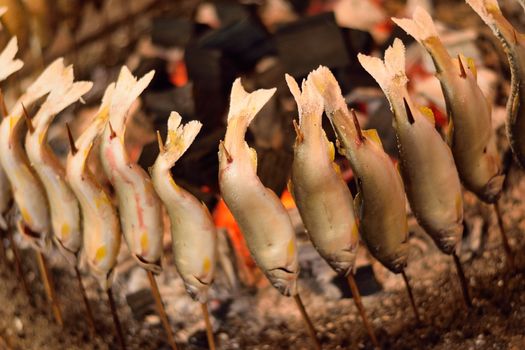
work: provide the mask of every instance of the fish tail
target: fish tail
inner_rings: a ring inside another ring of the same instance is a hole
[[[438,37],[437,31],[433,21],[429,13],[421,7],[419,5],[415,10],[412,19],[408,18],[392,18],[392,21],[400,27],[406,32],[419,42],[422,43],[426,40],[432,37]]]
[[[244,90],[240,78],[237,78],[233,84],[230,99],[230,107],[228,115],[228,123],[234,119],[240,119],[245,126],[247,127],[258,113],[274,94],[276,90],[275,88],[269,89],[260,89],[250,93]]]
[[[201,128],[202,124],[198,121],[191,121],[185,124],[182,124],[182,118],[178,112],[171,112],[168,121],[168,132],[166,144],[161,150],[162,157],[169,163],[170,167],[174,165],[177,160],[183,155],[195,139]]]
[[[8,77],[15,72],[19,70],[23,67],[23,62],[19,59],[14,59],[14,58],[18,51],[18,45],[17,38],[13,37],[9,42],[5,48],[0,55],[0,81],[4,80]]]
[[[376,80],[390,101],[396,96],[401,97],[408,81],[405,71],[405,48],[401,40],[396,38],[392,46],[387,49],[384,57],[384,61],[376,57],[373,57],[362,54],[358,54],[358,60],[366,71]]]
[[[285,76],[287,84],[295,100],[298,107],[299,117],[299,124],[302,125],[303,117],[305,117],[312,121],[320,121],[324,106],[322,97],[316,89],[312,79],[303,80],[302,87],[302,92],[294,78],[287,74]]]
[[[123,66],[118,77],[113,94],[109,113],[112,126],[118,135],[124,130],[127,113],[133,103],[146,88],[153,78],[154,74],[153,70],[149,72],[141,78],[137,80],[137,79],[129,70],[126,66]]]
[[[492,14],[501,14],[501,10],[497,1],[498,0],[466,0],[466,2],[481,18],[488,26],[493,27],[496,25],[496,21]]]
[[[330,114],[334,113],[338,110],[346,110],[347,106],[342,94],[340,87],[335,77],[329,69],[325,66],[321,66],[309,74],[308,79],[311,79],[312,83],[323,98],[325,111]]]
[[[28,88],[22,101],[23,103],[27,104],[31,103],[50,92],[52,87],[56,85],[57,81],[60,82],[63,76],[63,72],[65,69],[64,62],[63,58],[58,58],[50,64],[32,84]]]

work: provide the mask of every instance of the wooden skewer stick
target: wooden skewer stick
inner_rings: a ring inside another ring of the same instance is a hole
[[[405,283],[407,292],[414,312],[415,317],[417,322],[420,323],[421,321],[419,314],[419,312],[416,305],[412,289],[410,285],[409,280],[404,270],[401,273]]]
[[[55,290],[53,282],[52,277],[47,266],[46,260],[44,254],[40,251],[36,251],[37,258],[42,278],[48,299],[51,304],[54,316],[58,324],[62,327],[64,326],[62,315],[58,299]]]
[[[110,308],[114,324],[116,334],[122,350],[126,350],[127,349],[125,339],[122,330],[121,324],[118,315],[116,305],[114,300],[112,290],[110,286],[106,291]]]
[[[81,274],[77,266],[75,264],[74,268],[81,294],[84,302],[87,319],[88,326],[91,334],[94,337],[96,334],[96,328],[93,315],[85,289],[82,280]]]
[[[14,239],[12,232],[8,229],[7,231],[7,235],[10,242],[11,248],[13,252],[17,274],[22,285],[22,287],[26,294],[31,305],[33,301],[23,270],[19,253],[18,249],[15,244]]]
[[[466,279],[459,257],[454,251],[453,256],[453,257],[457,272],[458,276],[461,286],[465,303],[468,309],[472,308],[472,304],[469,292],[467,279]]]
[[[366,314],[366,311],[363,304],[361,299],[361,295],[357,286],[353,273],[349,273],[347,278],[354,302],[359,312],[362,319],[364,325],[368,333],[375,348],[380,348],[379,344],[370,323]]]
[[[320,343],[317,337],[316,331],[310,318],[308,314],[307,313],[301,298],[299,294],[297,294],[293,296],[293,297],[296,303],[304,321],[307,327],[308,332],[316,349],[321,350],[322,348]]]
[[[204,319],[205,320],[207,337],[209,348],[211,350],[215,350],[216,348],[213,333],[212,327],[210,319],[209,314],[207,303],[201,303],[201,306]]]
[[[510,246],[506,232],[504,226],[500,207],[498,202],[497,200],[494,204],[494,208],[496,213],[499,229],[501,235],[503,247],[506,255],[507,261],[508,264],[511,269],[514,269],[515,265],[514,259],[514,255]]]
[[[148,270],[147,274],[150,284],[153,296],[154,296],[156,307],[167,336],[169,344],[173,350],[177,350],[177,347],[173,333],[171,329],[170,325],[161,297],[155,278],[152,272]]]
[[[0,259],[4,265],[7,265],[7,261],[6,252],[4,244],[4,237],[6,236],[6,232],[4,230],[0,230]]]

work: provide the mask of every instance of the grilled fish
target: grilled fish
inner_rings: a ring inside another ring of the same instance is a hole
[[[31,166],[22,144],[22,140],[24,128],[23,106],[29,106],[41,97],[47,94],[60,81],[64,67],[62,59],[58,59],[48,66],[44,71],[17,101],[7,117],[3,120],[0,126],[0,162],[9,180],[15,201],[21,216],[17,223],[19,231],[39,250],[46,250],[48,246],[48,237],[51,232],[50,214],[45,189]]]
[[[102,133],[109,119],[109,110],[112,96],[116,85],[112,83],[106,89],[101,105],[92,122],[75,143],[69,130],[71,149],[66,166],[66,178],[71,188],[79,201],[82,219],[83,249],[90,267],[102,288],[107,291],[111,286],[113,271],[116,264],[121,241],[120,225],[116,208],[113,204],[109,195],[105,190],[96,180],[86,163],[91,152],[94,141]]]
[[[212,218],[206,206],[191,194],[177,185],[171,175],[170,170],[193,142],[201,127],[201,123],[197,121],[191,121],[185,125],[181,124],[181,117],[177,112],[172,112],[168,121],[168,133],[166,143],[164,147],[159,135],[159,141],[160,153],[150,171],[155,189],[167,209],[171,223],[171,233],[175,263],[177,270],[184,281],[187,291],[193,299],[202,303],[207,302],[207,291],[213,280],[216,260],[217,240],[217,232]]]
[[[357,221],[354,214],[353,199],[349,189],[341,174],[337,165],[334,161],[335,151],[334,145],[328,140],[322,126],[323,100],[310,79],[302,82],[302,93],[292,76],[286,75],[288,86],[296,101],[299,113],[299,121],[298,125],[294,122],[297,134],[294,146],[294,156],[290,189],[294,198],[309,236],[317,250],[336,272],[346,275],[352,272],[359,243],[359,235]]]
[[[231,93],[226,134],[224,139],[219,146],[219,185],[224,200],[240,227],[252,256],[262,270],[276,289],[285,296],[296,295],[297,291],[298,264],[295,233],[289,216],[276,194],[264,186],[256,175],[257,165],[257,153],[246,144],[244,137],[248,126],[258,112],[275,93],[275,89],[261,89],[251,93],[247,93],[242,86],[239,78],[233,84]]]
[[[360,232],[363,239],[372,255],[392,272],[399,273],[403,271],[407,263],[409,247],[408,242],[408,231],[405,194],[401,177],[390,158],[384,151],[376,130],[361,130],[355,115],[351,115],[345,102],[336,79],[326,67],[321,67],[309,74],[324,100],[324,109],[330,119],[336,133],[339,143],[339,150],[349,161],[356,177],[359,192],[354,202],[357,215],[360,225]]]
[[[502,173],[501,161],[497,152],[494,137],[492,137],[491,114],[491,106],[480,89],[476,81],[476,70],[473,60],[458,56],[458,60],[452,58],[439,38],[431,17],[426,11],[419,7],[415,10],[413,19],[400,19],[392,18],[394,22],[417,40],[432,56],[445,98],[448,113],[451,119],[452,125],[450,129],[450,144],[459,175],[465,187],[474,193],[482,200],[488,203],[494,203],[501,194],[504,178]]]
[[[381,87],[387,97],[394,116],[393,123],[397,136],[397,143],[400,156],[400,169],[408,199],[411,207],[419,223],[433,239],[441,250],[448,254],[452,254],[457,246],[463,232],[463,207],[460,181],[451,150],[435,128],[432,110],[423,108],[417,109],[409,96],[407,89],[408,78],[405,73],[404,45],[399,39],[395,39],[393,46],[386,50],[384,62],[377,58],[359,54],[358,58],[362,66],[371,74]]]
[[[160,261],[162,250],[163,227],[161,202],[155,191],[149,175],[138,165],[130,161],[124,145],[125,130],[128,111],[133,103],[148,85],[153,77],[153,70],[138,81],[127,68],[123,66],[117,81],[109,113],[109,121],[102,136],[100,148],[101,161],[106,174],[115,189],[119,205],[119,212],[121,225],[125,240],[133,256],[139,265],[155,273],[162,272]]]
[[[47,144],[47,132],[50,125],[57,114],[69,105],[76,101],[93,87],[91,82],[79,82],[73,83],[73,67],[69,66],[62,73],[63,79],[52,90],[34,118],[30,121],[33,130],[29,130],[25,141],[26,151],[32,166],[35,170],[45,188],[50,208],[51,220],[51,225],[54,233],[53,237],[58,246],[69,260],[76,262],[76,256],[80,249],[82,241],[80,211],[78,201],[65,179],[65,169]]]
[[[511,148],[516,158],[521,166],[525,168],[525,34],[518,33],[512,25],[503,15],[496,0],[467,0],[466,2],[475,10],[485,23],[489,26],[496,36],[501,42],[509,61],[511,73],[511,89],[509,98],[507,104],[507,112],[506,129]],[[519,0],[520,3],[525,10],[525,1]]]
[[[21,60],[14,58],[18,50],[18,46],[16,37],[13,37],[9,42],[0,55],[0,81],[4,80],[12,74],[22,68],[23,64]],[[5,231],[8,227],[5,215],[11,205],[13,198],[11,187],[8,179],[0,163],[0,229]],[[3,117],[6,117],[8,113],[6,110],[3,110]],[[1,106],[2,110],[5,106]]]

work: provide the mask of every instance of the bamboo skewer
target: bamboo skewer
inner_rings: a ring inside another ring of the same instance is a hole
[[[322,349],[321,343],[319,341],[316,334],[316,331],[310,318],[305,308],[301,298],[299,294],[297,294],[293,296],[293,297],[295,301],[303,319],[303,320],[307,327],[307,329],[313,343],[314,343],[315,349],[320,350]]]
[[[211,350],[215,350],[216,348],[213,333],[212,327],[209,314],[207,303],[201,303],[201,305],[202,311],[206,326],[206,331],[209,348]]]
[[[7,265],[7,259],[6,252],[4,244],[4,238],[6,235],[6,231],[0,230],[0,260],[1,260],[3,264]]]
[[[161,297],[155,278],[152,272],[148,270],[147,273],[153,295],[155,300],[156,308],[164,328],[167,335],[168,341],[170,345],[173,350],[177,350],[177,347],[173,333],[171,329],[170,325]]]
[[[110,308],[114,324],[115,331],[121,348],[122,350],[126,350],[127,348],[120,321],[118,315],[116,305],[114,300],[112,290],[110,286],[106,291]]]
[[[52,277],[47,266],[46,260],[44,254],[40,251],[36,251],[37,258],[42,278],[48,299],[51,304],[54,316],[58,324],[62,327],[64,326],[62,315],[58,299],[55,290],[53,282]]]
[[[404,270],[401,273],[401,274],[404,280],[406,288],[410,301],[411,305],[413,309],[416,320],[419,324],[421,321],[418,310],[417,308],[413,294],[413,292],[407,276]]]
[[[366,314],[366,311],[362,302],[361,295],[357,286],[353,273],[349,273],[347,278],[352,294],[355,304],[359,312],[362,319],[364,325],[368,333],[375,348],[380,348],[379,344]]]
[[[32,299],[30,291],[23,271],[18,249],[15,244],[13,235],[11,231],[7,229],[7,235],[10,242],[11,248],[13,252],[17,274],[22,285],[22,287],[26,294],[30,303],[32,304]]]
[[[96,328],[93,315],[85,289],[82,280],[81,274],[77,266],[75,264],[74,268],[81,294],[84,302],[87,319],[88,326],[90,330],[91,335],[94,336],[96,335]]]
[[[495,211],[496,215],[503,246],[506,256],[507,262],[510,268],[514,269],[515,266],[514,255],[510,246],[506,232],[504,226],[500,207],[498,201],[497,201],[493,204]]]
[[[468,283],[466,278],[459,258],[455,252],[454,251],[453,256],[454,262],[456,267],[458,276],[461,286],[465,303],[468,309],[472,308],[472,304],[468,288]]]

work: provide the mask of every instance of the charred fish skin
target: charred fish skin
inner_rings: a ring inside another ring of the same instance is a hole
[[[299,117],[299,122],[296,126],[297,137],[294,146],[294,158],[292,166],[291,191],[311,241],[320,254],[336,272],[346,275],[353,272],[359,240],[359,233],[354,211],[352,195],[334,160],[335,150],[334,146],[327,138],[322,126],[322,116],[324,108],[323,99],[317,91],[310,80],[303,81],[302,92],[292,76],[286,75],[288,86],[298,105]]]
[[[6,174],[11,186],[15,202],[20,212],[21,216],[17,223],[18,229],[32,244],[37,249],[46,251],[49,247],[48,237],[51,232],[50,214],[45,189],[30,164],[22,143],[23,133],[23,106],[29,106],[41,97],[50,92],[51,87],[56,86],[56,81],[60,79],[64,67],[62,59],[58,59],[45,69],[43,73],[37,79],[18,100],[9,114],[2,122],[0,126],[0,162]]]
[[[494,203],[501,194],[504,178],[501,172],[501,163],[492,134],[491,117],[491,107],[477,84],[475,66],[473,60],[459,56],[457,60],[452,59],[439,38],[432,19],[426,11],[419,7],[415,10],[413,19],[403,19],[393,18],[394,22],[420,43],[432,56],[437,71],[436,75],[441,84],[447,107],[447,112],[452,120],[451,147],[460,178],[466,188],[474,193],[482,200],[488,203]]]
[[[525,35],[517,32],[510,22],[504,17],[496,0],[468,0],[466,1],[490,28],[501,42],[504,50],[508,58],[511,72],[511,89],[507,105],[507,111],[506,130],[512,151],[519,164],[525,168]],[[525,10],[525,1],[519,0],[521,5]]]
[[[168,120],[168,131],[167,142],[163,147],[159,138],[160,153],[150,171],[155,188],[166,208],[171,222],[171,233],[175,265],[184,282],[188,294],[195,300],[201,303],[206,303],[208,296],[208,289],[213,281],[215,268],[217,244],[217,232],[212,218],[207,207],[190,193],[177,185],[171,175],[170,170],[193,142],[201,127],[201,123],[197,121],[191,121],[184,125],[181,123],[182,119],[178,113],[172,112]]]
[[[13,37],[9,42],[0,55],[0,81],[4,80],[12,74],[23,67],[23,63],[20,59],[15,59],[18,49],[17,37]],[[0,163],[0,229],[7,230],[8,227],[5,215],[10,208],[13,200],[12,190],[8,179]],[[4,14],[7,9],[5,7],[0,9],[0,13]],[[5,115],[1,116],[5,118]],[[1,106],[2,110],[3,106]]]
[[[451,150],[435,128],[433,114],[429,109],[417,109],[408,94],[407,85],[408,79],[405,73],[404,45],[399,39],[395,39],[393,46],[386,50],[384,62],[377,58],[359,54],[358,58],[361,64],[374,78],[378,82],[388,99],[394,116],[393,125],[397,135],[400,158],[400,168],[410,205],[419,223],[429,234],[444,253],[451,254],[455,251],[462,236],[463,230],[463,208],[461,186]]]
[[[401,177],[388,155],[384,152],[378,135],[375,130],[361,131],[348,110],[336,79],[326,67],[321,67],[310,74],[316,87],[323,97],[325,111],[333,126],[339,142],[339,152],[348,158],[353,171],[357,178],[359,192],[355,200],[355,208],[359,222],[361,236],[373,256],[395,274],[402,272],[407,263],[409,249],[408,240],[408,231],[405,194]]]
[[[244,235],[249,249],[256,262],[276,289],[285,296],[297,295],[297,279],[299,271],[297,254],[295,233],[289,215],[276,194],[262,184],[256,173],[257,165],[257,153],[247,145],[244,138],[249,124],[258,112],[271,97],[275,93],[275,89],[261,89],[251,93],[247,93],[242,86],[239,78],[234,83],[232,88],[228,123],[225,138],[219,145],[219,183],[222,196]]]
[[[76,254],[80,251],[82,240],[80,210],[78,202],[65,178],[65,169],[59,160],[47,144],[47,132],[50,125],[58,113],[69,105],[75,102],[91,89],[92,82],[74,82],[73,67],[69,66],[62,73],[62,81],[58,82],[36,114],[30,122],[35,130],[27,133],[25,141],[25,148],[31,164],[41,181],[45,189],[50,207],[51,225],[54,233],[53,238],[64,254],[69,260],[76,262]]]
[[[120,225],[116,207],[112,203],[111,198],[102,185],[97,182],[95,177],[86,164],[88,158],[92,150],[93,143],[102,132],[108,121],[111,98],[115,88],[115,84],[111,83],[106,90],[99,110],[96,114],[93,121],[72,146],[66,165],[66,177],[80,205],[82,220],[83,250],[91,270],[104,290],[111,287],[113,270],[116,264],[121,241]]]
[[[154,71],[149,72],[138,81],[131,73],[127,67],[123,67],[119,75],[113,95],[109,115],[109,122],[106,126],[101,139],[100,152],[100,157],[103,168],[114,188],[118,199],[120,221],[125,240],[133,257],[139,265],[156,274],[162,271],[161,264],[163,227],[161,202],[146,171],[136,164],[130,161],[124,143],[125,130],[128,111],[134,102],[153,79]]]

